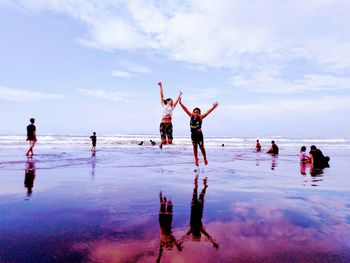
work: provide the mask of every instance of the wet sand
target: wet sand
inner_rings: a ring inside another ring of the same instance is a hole
[[[124,149],[99,150],[94,158],[87,152],[79,151],[62,154],[61,150],[47,150],[31,159],[17,157],[12,161],[8,158],[0,164],[0,262],[157,262],[261,262],[350,262],[350,204],[348,166],[350,151],[335,150],[327,152],[331,157],[331,167],[324,169],[323,173],[311,177],[309,167],[300,167],[295,151],[285,151],[277,157],[251,151],[238,151],[228,148],[208,148],[209,166],[200,168],[198,173],[193,172],[191,148],[168,147],[161,151],[157,148],[147,147],[142,149],[129,147]],[[170,216],[160,212],[160,190],[167,199],[172,201],[173,212]],[[194,184],[198,175],[198,186]],[[207,188],[203,183],[207,177]]]

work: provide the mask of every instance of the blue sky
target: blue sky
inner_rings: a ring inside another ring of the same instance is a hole
[[[39,134],[88,134],[96,130],[98,134],[139,133],[158,134],[160,115],[159,91],[156,83],[161,80],[164,84],[165,96],[175,98],[180,90],[184,93],[183,101],[190,109],[199,106],[203,110],[210,107],[215,100],[221,104],[204,122],[204,131],[207,136],[300,136],[304,137],[321,136],[347,136],[350,124],[350,19],[347,12],[350,8],[350,2],[333,0],[285,1],[211,1],[179,0],[175,1],[109,0],[0,0],[0,120],[2,124],[0,134],[23,134],[30,117],[36,117]],[[179,106],[174,113],[174,135],[189,135],[189,119]]]

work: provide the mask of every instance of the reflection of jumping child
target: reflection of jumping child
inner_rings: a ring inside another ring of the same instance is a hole
[[[160,88],[160,96],[162,107],[162,119],[160,124],[160,128],[161,142],[159,147],[162,149],[163,144],[172,144],[173,134],[172,117],[172,113],[176,106],[180,98],[181,98],[182,92],[179,92],[179,95],[175,102],[170,98],[164,99],[163,91],[163,87],[161,82],[158,83],[158,84]]]
[[[170,250],[174,247],[174,244],[178,250],[181,251],[182,249],[181,245],[177,242],[172,232],[173,207],[172,203],[169,199],[167,202],[167,198],[162,196],[162,192],[161,191],[159,195],[160,199],[160,210],[159,214],[160,234],[160,248],[158,257],[156,262],[160,262],[160,261],[163,251],[164,248]]]
[[[183,109],[189,116],[191,118],[190,121],[191,137],[193,146],[193,150],[195,161],[195,165],[198,166],[198,144],[202,153],[204,161],[204,164],[207,165],[208,163],[204,146],[204,142],[202,130],[201,128],[203,119],[210,113],[218,106],[218,102],[215,102],[212,107],[208,111],[203,114],[201,114],[201,110],[199,108],[195,108],[192,113],[183,105],[181,99],[180,100],[180,104]]]
[[[219,245],[209,234],[205,229],[203,225],[202,221],[204,206],[204,197],[206,193],[207,186],[207,177],[203,181],[203,188],[198,198],[198,175],[196,175],[194,182],[194,186],[191,207],[190,228],[187,232],[186,235],[181,238],[180,243],[181,244],[190,238],[194,241],[200,242],[201,241],[210,241],[215,249],[219,249]],[[201,238],[202,234],[206,237],[203,239]]]

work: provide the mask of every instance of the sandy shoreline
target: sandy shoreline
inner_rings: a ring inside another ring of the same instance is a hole
[[[172,228],[174,237],[180,240],[190,228],[191,206],[195,176],[191,149],[184,147],[167,148],[163,151],[148,147],[98,151],[94,158],[88,152],[77,150],[67,154],[62,150],[40,153],[29,162],[17,152],[18,160],[1,160],[0,171],[1,220],[0,255],[1,262],[154,262],[159,255],[159,191],[172,200],[174,209]],[[163,249],[161,262],[183,262],[196,261],[205,258],[205,262],[283,262],[348,262],[350,258],[349,248],[350,220],[350,199],[348,192],[350,184],[346,177],[350,151],[330,150],[331,166],[317,177],[311,176],[307,167],[305,175],[301,175],[296,153],[286,150],[277,158],[261,153],[223,148],[208,148],[209,166],[199,169],[198,193],[203,189],[203,178],[208,177],[208,187],[205,195],[202,222],[206,230],[219,245],[218,251],[203,236],[200,243],[189,239],[183,242],[183,251]],[[35,172],[31,196],[27,194],[28,189],[23,186],[29,169]]]

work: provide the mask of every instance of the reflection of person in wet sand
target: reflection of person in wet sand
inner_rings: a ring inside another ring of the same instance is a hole
[[[219,246],[218,243],[213,239],[205,229],[203,225],[202,221],[204,206],[204,197],[208,186],[206,177],[203,181],[203,188],[198,198],[198,175],[196,175],[194,182],[193,196],[192,199],[191,208],[190,227],[185,236],[181,240],[180,244],[187,240],[191,239],[198,242],[203,241],[208,241],[212,243],[214,248],[218,250]],[[201,238],[202,234],[206,237],[203,239]]]
[[[31,196],[32,192],[33,184],[34,186],[35,172],[35,163],[33,159],[29,158],[28,159],[26,165],[25,174],[24,185],[26,189],[27,187],[27,195],[28,197]]]
[[[181,244],[176,241],[176,239],[172,233],[173,206],[172,202],[165,197],[165,195],[163,199],[162,193],[161,191],[159,195],[160,199],[160,210],[159,214],[160,234],[160,245],[159,254],[156,262],[160,262],[164,248],[169,250],[173,249],[174,245],[175,245],[178,250],[181,251],[182,249]]]

